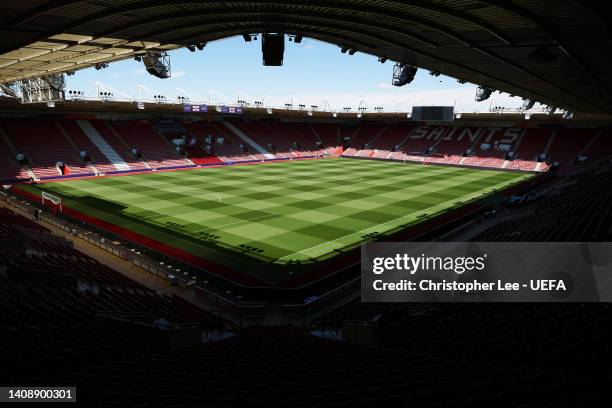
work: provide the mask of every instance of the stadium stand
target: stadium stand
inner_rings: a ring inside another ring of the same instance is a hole
[[[95,121],[79,120],[77,124],[89,139],[93,143],[97,146],[99,150],[115,168],[115,172],[122,172],[136,170],[147,170],[151,167],[134,155],[129,146],[106,122],[97,120]]]
[[[189,328],[209,331],[231,327],[230,323],[208,313],[177,296],[159,294],[102,264],[74,248],[70,242],[56,236],[35,222],[0,206],[0,304],[0,358],[4,366],[0,378],[3,384],[15,384],[28,381],[52,381],[55,373],[89,364],[119,360],[128,355],[141,355],[149,350],[163,350],[162,339],[158,344],[156,337],[164,338],[163,331]],[[143,332],[143,327],[152,329]]]
[[[0,177],[7,180],[30,179],[29,169],[39,179],[88,176],[155,169],[170,169],[278,159],[284,160],[326,155],[439,164],[536,172],[547,172],[554,163],[557,171],[568,172],[585,163],[605,159],[610,146],[609,130],[572,128],[562,129],[536,128],[434,127],[404,122],[390,124],[366,123],[359,125],[335,125],[322,123],[282,122],[271,120],[219,122],[186,122],[168,121],[152,123],[145,121],[110,122],[99,120],[75,120],[59,118],[34,122],[17,119],[3,119],[0,125],[6,137],[0,138],[0,147],[7,160],[3,160]],[[22,152],[30,162],[22,168],[12,157]],[[174,139],[183,140],[181,149],[177,150]],[[35,141],[52,141],[52,148]],[[214,146],[207,145],[209,136],[215,141]],[[347,142],[344,150],[340,141]],[[60,170],[57,163],[66,165]]]
[[[236,135],[233,135],[231,131],[218,123],[206,122],[193,122],[185,124],[185,128],[194,136],[199,144],[203,144],[205,139],[209,136],[213,137],[217,142],[215,148],[216,155],[224,162],[231,162],[231,163],[247,161],[258,161],[257,157],[250,154],[248,147],[244,149],[240,147],[245,145]],[[224,140],[221,144],[219,139]]]
[[[132,122],[116,122],[108,125],[115,131],[116,135],[124,140],[127,145],[141,153],[143,160],[151,167],[157,169],[193,166],[193,162],[185,158],[181,158],[168,140],[164,139],[161,135],[157,133],[150,123]]]
[[[30,176],[27,171],[18,164],[16,160],[16,153],[9,146],[8,142],[2,137],[0,137],[0,182],[5,182],[7,183],[19,180],[26,180],[30,178]]]
[[[598,170],[595,174],[588,173],[570,179],[570,183],[555,189],[527,204],[522,217],[497,224],[484,231],[471,240],[478,241],[521,242],[606,242],[612,239],[612,214],[608,204],[612,196],[612,169]]]
[[[71,243],[53,235],[46,229],[31,221],[0,206],[0,240],[6,242],[11,241],[11,245],[2,247],[5,283],[15,286],[22,285],[26,286],[41,281],[59,285],[62,289],[57,298],[51,289],[46,295],[46,304],[38,311],[25,312],[21,310],[36,305],[32,298],[20,296],[18,292],[11,291],[11,299],[4,297],[2,311],[7,313],[11,320],[24,318],[34,320],[54,316],[60,316],[64,313],[83,316],[99,313],[114,314],[132,313],[138,316],[138,320],[150,322],[162,318],[174,323],[207,323],[220,321],[176,297],[161,296],[73,248]],[[62,279],[66,277],[74,277],[75,279]]]
[[[261,121],[246,122],[232,121],[233,125],[255,142],[256,143],[250,145],[259,153],[254,155],[263,161],[267,158],[266,153],[272,154],[277,159],[287,159],[291,157],[290,149],[291,141],[289,140],[277,138],[274,132]],[[258,151],[256,146],[262,147],[264,152]]]
[[[316,140],[320,140],[325,148],[328,154],[338,154],[343,149],[343,143],[340,132],[340,127],[336,124],[320,124],[313,123],[309,124],[305,124],[301,127],[308,127],[315,136]],[[308,135],[308,131],[305,131],[301,134]],[[299,126],[298,124],[293,124],[294,127]]]
[[[473,349],[472,332],[495,336],[484,344],[494,346],[498,344],[494,340],[520,325],[520,315],[514,315],[507,310],[498,316],[488,313],[479,318],[466,311],[459,321],[453,320],[454,313],[446,314],[428,306],[411,309],[421,309],[421,313],[412,320],[428,333],[401,340],[417,342],[409,348],[349,344],[316,338],[292,327],[252,328],[244,331],[240,336],[208,344],[174,350],[160,350],[153,345],[136,348],[137,340],[129,334],[117,340],[104,336],[95,341],[96,349],[106,351],[106,361],[87,355],[91,368],[76,367],[56,380],[63,384],[79,384],[80,398],[93,404],[121,403],[124,407],[151,404],[162,406],[178,406],[176,395],[182,395],[181,403],[197,406],[221,407],[233,404],[260,407],[276,404],[299,407],[372,405],[377,404],[402,405],[409,401],[412,407],[430,407],[433,402],[463,407],[481,406],[492,403],[502,396],[503,402],[495,405],[505,407],[527,406],[535,400],[548,402],[550,407],[565,403],[576,404],[593,402],[595,397],[591,393],[581,394],[586,389],[594,393],[602,383],[589,375],[574,377],[556,365],[529,366],[509,361],[490,361],[485,354],[472,359],[461,356],[456,350]],[[521,347],[534,345],[529,340],[540,339],[545,341],[529,351],[530,356],[554,343],[555,333],[540,329],[531,334],[525,329],[512,345],[514,351],[520,355]],[[59,348],[73,336],[93,337],[86,326],[78,330],[63,329],[63,336],[55,340],[53,346]],[[599,318],[602,314],[588,309],[574,314],[570,325],[578,326],[580,317]],[[448,346],[448,334],[456,328],[452,352],[438,353],[422,352]],[[593,335],[610,333],[600,325],[592,324],[585,328]],[[83,355],[84,341],[75,341],[74,356]],[[432,326],[427,322],[436,317],[441,318],[441,324]],[[50,348],[40,353],[43,358],[52,353]],[[570,335],[580,339],[580,331],[571,331]],[[125,357],[120,359],[115,356],[122,352]],[[38,346],[28,341],[23,345]],[[422,344],[430,338],[434,343]],[[485,325],[488,330],[482,331],[480,325]],[[23,349],[14,343],[9,346]],[[572,350],[564,350],[569,357]]]
[[[117,170],[105,154],[104,155],[79,126],[74,120],[61,120],[57,122],[77,147],[79,149],[79,153],[84,152],[89,159],[90,163],[92,163],[98,171],[104,174],[109,174]]]
[[[79,160],[79,153],[69,142],[53,120],[42,120],[38,122],[6,119],[2,121],[1,125],[17,152],[25,155],[34,174],[40,179],[53,178],[63,175],[93,175],[93,170]],[[67,168],[63,173],[57,163],[64,163]],[[43,140],[45,145],[40,145]]]
[[[558,162],[560,165],[560,169],[567,169],[572,167],[574,161],[587,147],[596,135],[589,129],[560,129],[553,134],[553,141],[548,152],[549,162]]]

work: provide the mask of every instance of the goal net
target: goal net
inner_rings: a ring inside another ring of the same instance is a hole
[[[41,194],[42,202],[43,206],[46,205],[50,206],[53,210],[57,210],[59,207],[59,211],[62,212],[62,202],[61,198],[52,194],[46,192],[42,192]]]

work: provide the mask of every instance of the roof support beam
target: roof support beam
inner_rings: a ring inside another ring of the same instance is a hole
[[[146,0],[119,7],[112,8],[101,12],[91,14],[60,28],[61,32],[69,32],[92,22],[126,13],[135,12],[161,6],[165,7],[175,5],[188,5],[194,3],[193,1],[170,0]],[[431,12],[437,13],[464,21],[487,32],[507,45],[511,45],[512,41],[504,34],[494,26],[473,16],[459,10],[419,0],[399,2],[392,2],[401,7],[412,6]],[[306,2],[302,1],[287,3],[280,1],[273,1],[273,5],[325,7],[329,6],[333,7],[340,6],[344,9],[375,13],[387,11],[397,16],[406,16],[407,13],[380,6],[370,5],[360,5],[343,1],[321,0],[315,0]],[[51,1],[31,10],[9,24],[15,26],[29,22],[35,16],[46,14],[63,8],[81,3],[85,3],[89,0],[66,0],[62,1]],[[240,5],[241,1],[229,0],[217,0],[206,3],[210,6],[217,4],[222,5],[230,4],[235,5]],[[250,8],[264,4],[270,4],[272,0],[267,0],[258,4],[252,1],[244,4]],[[46,33],[46,37],[54,36],[54,33]]]

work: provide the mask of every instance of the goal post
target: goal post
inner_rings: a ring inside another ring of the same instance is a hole
[[[43,191],[41,194],[42,204],[43,206],[47,205],[47,202],[50,202],[53,206],[51,207],[55,209],[58,208],[60,212],[63,212],[62,206],[62,202],[61,198],[52,194]]]

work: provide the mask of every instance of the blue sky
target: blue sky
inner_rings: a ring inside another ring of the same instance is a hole
[[[193,53],[185,49],[171,51],[173,77],[164,81],[146,74],[142,64],[131,59],[110,64],[109,68],[98,71],[92,68],[80,71],[68,78],[67,89],[83,91],[94,95],[94,82],[100,82],[130,97],[136,96],[137,85],[142,85],[172,100],[176,99],[176,89],[180,87],[192,95],[192,100],[197,96],[212,103],[230,103],[242,98],[250,102],[263,99],[268,105],[281,106],[292,99],[295,106],[299,104],[323,106],[325,99],[333,110],[341,110],[345,105],[356,109],[362,103],[370,109],[382,105],[386,111],[409,111],[413,105],[457,105],[458,111],[487,111],[491,102],[475,103],[474,98],[476,86],[472,84],[458,84],[455,79],[442,76],[433,78],[426,70],[420,70],[414,82],[401,88],[391,86],[393,63],[389,61],[382,65],[374,56],[358,53],[352,56],[341,53],[338,46],[304,38],[302,45],[286,41],[284,67],[263,67],[260,40],[247,43],[239,36],[207,44],[204,50]],[[521,103],[520,99],[495,93],[492,98],[494,104],[517,108]]]

